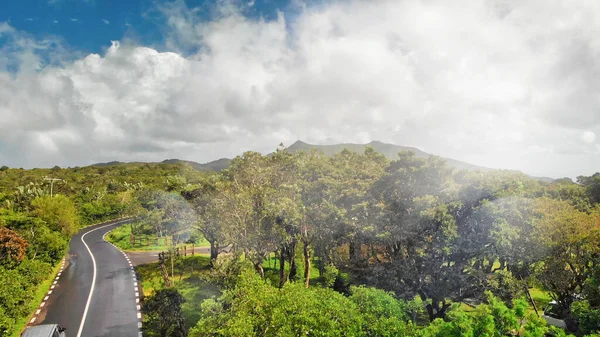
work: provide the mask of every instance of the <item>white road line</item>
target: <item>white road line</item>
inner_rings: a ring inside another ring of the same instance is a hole
[[[41,311],[41,309],[37,309],[35,315],[39,315]]]
[[[54,291],[50,290],[48,291],[48,295],[52,294],[52,292]]]
[[[30,321],[30,323],[34,323],[36,319],[36,317],[33,317]]]
[[[40,305],[40,307],[43,307],[44,306],[46,302],[42,302]]]
[[[81,240],[84,245],[88,251],[92,260],[93,268],[93,274],[91,287],[87,301],[84,310],[82,318],[78,332],[76,337],[81,337],[81,336],[89,308],[90,303],[93,295],[93,291],[95,287],[95,283],[97,274],[97,270],[96,263],[94,256],[91,250],[85,241],[84,238],[86,235],[92,232],[109,226],[113,226],[120,223],[118,222],[99,227],[91,230],[85,233],[81,236]]]
[[[137,314],[137,318],[140,319],[141,319],[141,314],[139,311]]]
[[[44,299],[44,301],[47,301],[49,297],[50,296],[46,296]]]
[[[55,285],[53,285],[52,284],[51,289],[54,289],[55,287]]]

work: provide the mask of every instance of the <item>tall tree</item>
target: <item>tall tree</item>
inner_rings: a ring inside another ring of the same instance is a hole
[[[582,291],[586,280],[592,273],[600,253],[598,243],[600,239],[600,215],[596,213],[589,214],[579,211],[567,202],[548,199],[537,199],[536,204],[537,217],[536,226],[541,230],[539,239],[544,248],[545,255],[537,270],[537,277],[558,303],[561,310],[568,312],[576,294]]]

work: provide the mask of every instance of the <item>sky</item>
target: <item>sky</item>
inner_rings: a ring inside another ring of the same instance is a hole
[[[595,0],[455,0],[354,0],[338,1],[272,0],[164,1],[130,0],[0,0],[0,166],[25,167],[80,166],[109,161],[158,161],[174,158],[206,162],[248,151],[271,152],[281,143],[287,146],[298,140],[316,144],[383,142],[417,147],[427,152],[491,168],[516,169],[535,176],[572,177],[600,172],[600,27],[600,2]]]

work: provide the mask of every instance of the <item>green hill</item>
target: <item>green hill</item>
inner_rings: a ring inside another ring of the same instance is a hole
[[[373,141],[367,144],[359,144],[345,143],[330,145],[315,145],[306,143],[301,141],[298,141],[287,148],[290,152],[304,151],[314,149],[320,150],[329,155],[334,155],[346,148],[354,152],[362,153],[368,145],[373,148],[378,152],[386,156],[388,159],[393,160],[397,159],[397,154],[402,151],[411,151],[415,153],[417,157],[427,158],[432,155],[414,147],[408,147],[385,143],[378,141]],[[442,157],[447,163],[450,166],[460,170],[471,170],[490,171],[492,169],[475,165],[449,158]]]

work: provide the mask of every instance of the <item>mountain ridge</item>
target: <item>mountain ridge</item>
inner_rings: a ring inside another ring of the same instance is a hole
[[[433,154],[428,153],[415,147],[397,145],[386,143],[379,141],[372,141],[366,144],[344,143],[324,145],[310,144],[299,140],[284,149],[293,153],[300,151],[309,151],[313,149],[319,150],[327,155],[332,156],[346,148],[351,151],[359,153],[363,153],[368,145],[391,160],[397,159],[398,152],[405,151],[413,151],[417,157],[426,158]],[[216,160],[204,163],[199,163],[194,161],[177,159],[167,159],[159,163],[173,164],[184,163],[198,170],[219,172],[228,167],[232,159],[226,158],[221,158]],[[484,172],[495,170],[501,170],[472,164],[451,158],[438,156],[446,161],[447,165],[458,170],[476,170]],[[93,164],[89,166],[106,166],[126,164],[125,162],[115,161]],[[547,182],[553,182],[555,178],[530,176],[531,178]],[[509,170],[511,171],[520,172],[516,170]],[[140,162],[131,162],[134,163],[142,163]]]

